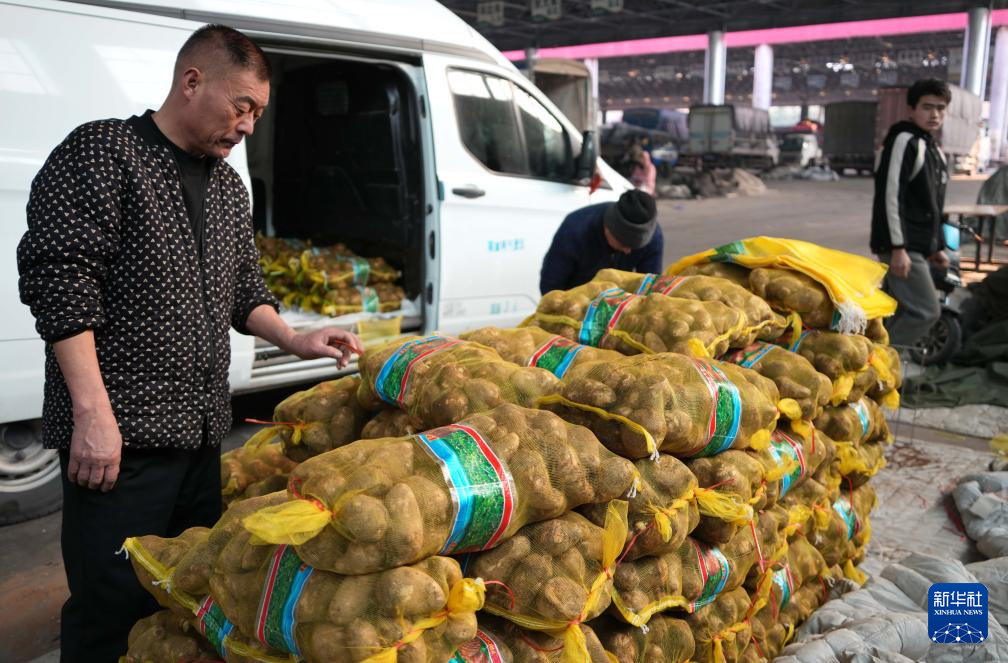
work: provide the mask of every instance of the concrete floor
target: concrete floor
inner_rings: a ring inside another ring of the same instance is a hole
[[[661,200],[658,213],[666,239],[665,262],[740,238],[762,234],[811,240],[841,250],[868,255],[872,181],[868,178],[851,178],[833,182],[773,182],[767,195],[688,201]],[[951,437],[918,428],[905,427],[896,431],[900,439],[890,451],[890,466],[875,479],[881,503],[873,519],[874,540],[869,564],[879,564],[913,550],[928,550],[965,559],[972,555],[971,544],[954,531],[943,510],[942,491],[958,475],[981,470],[989,457],[983,439]],[[7,607],[0,612],[0,663],[50,663],[58,660],[52,651],[58,647],[58,613],[66,594],[59,549],[60,513],[31,522],[0,528],[0,605]],[[274,405],[294,389],[235,397],[235,421],[247,418],[269,419]],[[954,178],[949,187],[949,203],[972,203],[982,183],[982,178]],[[224,447],[233,448],[251,436],[258,427],[240,423],[229,436]]]

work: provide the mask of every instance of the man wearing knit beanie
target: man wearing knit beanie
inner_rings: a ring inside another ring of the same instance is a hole
[[[661,272],[664,243],[662,232],[657,224],[655,199],[644,191],[633,189],[622,194],[618,201],[591,205],[572,212],[565,218],[553,239],[542,266],[540,284],[542,294],[558,289],[566,290],[588,282],[599,269],[609,268],[646,273]]]

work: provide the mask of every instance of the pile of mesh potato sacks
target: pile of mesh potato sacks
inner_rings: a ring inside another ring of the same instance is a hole
[[[370,349],[359,359],[360,372],[293,395],[275,407],[274,424],[222,458],[225,514],[213,529],[194,528],[171,540],[146,535],[125,542],[137,576],[166,610],[136,624],[131,634],[127,663],[205,657],[234,661],[421,662],[752,662],[772,660],[840,577],[858,580],[876,498],[870,480],[885,464],[883,447],[891,437],[881,408],[898,405],[899,359],[887,344],[877,299],[837,301],[844,284],[778,263],[751,267],[723,248],[676,264],[664,276],[603,270],[588,285],[544,295],[536,312],[516,329],[485,328],[453,336],[404,337]]]
[[[304,241],[256,235],[256,245],[260,253],[260,263],[266,285],[285,307],[317,313],[333,317],[361,312],[372,313],[398,310],[406,293],[398,283],[402,274],[380,257],[364,258],[356,255],[344,245],[314,246]]]

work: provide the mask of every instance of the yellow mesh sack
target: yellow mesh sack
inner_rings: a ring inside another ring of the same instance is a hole
[[[744,288],[749,289],[749,269],[740,265],[723,262],[706,262],[689,265],[675,271],[670,268],[666,269],[665,275],[702,275],[726,279]]]
[[[804,357],[821,373],[829,378],[833,384],[832,400],[834,405],[846,400],[854,383],[855,377],[867,368],[873,351],[872,342],[865,337],[857,334],[842,334],[830,331],[807,329],[790,338],[787,348]]]
[[[272,427],[261,430],[242,446],[221,455],[221,475],[222,497],[225,506],[242,499],[283,489],[286,484],[286,477],[297,464],[284,455],[281,440],[281,427]],[[263,491],[265,486],[274,484],[278,481],[281,482],[278,488]]]
[[[419,430],[455,423],[472,414],[488,410],[504,403],[532,406],[541,396],[558,392],[559,380],[547,371],[538,368],[520,367],[505,361],[490,347],[449,337],[435,335],[424,337],[404,337],[367,351],[359,363],[362,380],[357,397],[366,409],[374,410],[391,405],[408,413],[412,425]]]
[[[763,466],[764,474],[762,487],[763,501],[753,503],[754,509],[759,510],[773,505],[808,477],[813,475],[824,464],[832,460],[835,455],[835,443],[823,434],[813,429],[811,434],[805,437],[795,435],[779,427],[773,434],[768,448],[761,450],[750,450],[746,452],[753,457]]]
[[[273,417],[287,458],[300,462],[358,439],[367,416],[355,397],[361,383],[359,376],[347,376],[336,380],[323,382],[307,390],[294,393],[276,406]]]
[[[409,421],[409,415],[401,410],[395,409],[385,409],[380,411],[364,424],[360,434],[360,439],[374,439],[390,437],[402,437],[417,432]]]
[[[671,274],[680,273],[686,266],[706,262],[729,262],[752,268],[768,268],[788,270],[809,278],[790,281],[788,287],[768,288],[767,284],[776,278],[757,276],[754,269],[750,274],[750,288],[778,310],[798,312],[808,326],[846,332],[863,332],[869,319],[893,315],[897,302],[879,289],[887,267],[872,259],[826,248],[809,242],[761,236],[741,240],[683,258],[666,270]],[[818,292],[808,286],[807,280],[822,287]],[[821,301],[821,292],[826,292],[828,305]]]
[[[788,520],[790,528],[796,532],[811,538],[813,530],[817,528],[821,529],[829,527],[832,518],[830,510],[833,501],[838,494],[838,490],[829,488],[815,478],[810,476],[795,487],[779,500],[778,505],[788,512]]]
[[[506,620],[481,611],[479,616],[480,628],[477,638],[461,646],[449,663],[559,663],[570,660],[570,655],[565,651],[563,638],[544,632],[524,629]],[[578,663],[612,663],[593,629],[588,624],[581,624],[577,627],[582,632],[587,653],[587,658],[575,659]]]
[[[845,490],[833,501],[826,513],[828,517],[824,527],[820,526],[813,527],[807,538],[822,554],[827,563],[831,566],[842,563],[855,557],[858,549],[866,545],[871,535],[869,516],[877,501],[876,493],[869,482],[849,492]]]
[[[825,433],[834,440],[858,444],[889,441],[890,432],[883,412],[875,402],[868,398],[863,398],[855,402],[833,407],[826,407],[815,421],[815,427]]]
[[[823,556],[802,535],[796,535],[788,541],[786,556],[769,566],[762,572],[758,572],[754,567],[744,587],[750,592],[752,604],[747,613],[750,618],[765,609],[776,616],[789,603],[796,589],[813,580],[828,574],[829,568]]]
[[[636,474],[633,464],[608,452],[587,429],[567,423],[552,413],[505,404],[489,412],[469,417],[461,422],[408,437],[358,441],[301,463],[291,474],[288,502],[244,518],[244,526],[265,542],[295,544],[299,555],[313,566],[344,574],[368,573],[421,560],[433,554],[457,554],[493,548],[527,523],[555,518],[579,505],[610,500],[628,493]]]
[[[701,301],[718,301],[733,309],[744,312],[747,322],[745,336],[737,342],[743,344],[751,343],[757,339],[771,340],[782,334],[788,322],[781,316],[773,311],[765,301],[745,288],[729,280],[712,276],[694,275],[667,276],[652,274],[643,274],[612,269],[603,269],[596,274],[592,281],[615,283],[621,289],[639,295],[656,293],[673,297]]]
[[[582,624],[604,612],[610,603],[613,570],[627,534],[627,502],[615,500],[609,504],[605,527],[599,528],[577,513],[567,513],[558,518],[525,526],[496,549],[472,555],[467,565],[467,573],[483,578],[488,586],[484,610],[530,630],[544,632],[562,641],[562,661],[571,663],[589,658]]]
[[[752,636],[752,629],[749,621],[744,619],[750,603],[748,595],[742,587],[723,594],[710,604],[687,617],[686,621],[693,634],[695,643],[695,652],[692,660],[698,663],[738,663]]]
[[[364,286],[381,283],[392,283],[402,275],[382,258],[362,258],[354,255],[341,244],[330,247],[313,247],[304,251],[299,255],[296,269],[305,284],[330,288],[341,286],[356,285]]]
[[[701,360],[673,353],[627,357],[618,362],[599,362],[581,365],[567,375],[558,394],[539,399],[540,406],[559,413],[567,420],[590,428],[609,449],[628,458],[657,457],[658,450],[682,458],[715,454],[730,448],[744,448],[766,444],[777,420],[778,394],[774,383],[752,371],[716,361]]]
[[[818,578],[813,578],[795,590],[786,604],[776,612],[772,610],[764,610],[755,615],[751,620],[753,641],[760,656],[767,660],[771,660],[778,655],[794,635],[795,630],[825,601],[828,590],[824,582]]]
[[[376,283],[369,286],[340,286],[311,294],[301,299],[299,303],[303,309],[334,317],[354,313],[377,313],[393,311],[402,308],[402,300],[406,298],[406,293],[401,286],[388,283]]]
[[[678,352],[700,356],[718,356],[731,346],[745,343],[747,320],[745,314],[716,301],[702,302],[655,294],[641,296],[629,293],[608,282],[592,281],[571,290],[550,292],[542,297],[536,311],[523,325],[531,324],[584,345],[620,351],[625,354]]]
[[[763,342],[758,342],[736,351],[730,352],[725,359],[744,368],[748,368],[773,381],[777,387],[781,398],[793,400],[798,404],[800,411],[790,410],[786,413],[790,419],[813,420],[828,402],[833,391],[832,384],[826,376],[816,370],[806,358],[779,346]]]
[[[669,616],[659,614],[652,617],[645,629],[635,627],[604,616],[590,623],[606,650],[615,659],[615,663],[685,663],[693,658],[695,646],[692,633],[688,625],[684,620]]]
[[[884,322],[882,318],[869,319],[864,335],[874,342],[884,345],[889,345],[889,337],[888,332],[884,326]]]
[[[518,365],[546,369],[562,380],[573,366],[583,363],[598,361],[618,361],[623,355],[619,352],[582,345],[566,338],[537,327],[523,327],[511,329],[503,329],[492,327],[487,327],[460,334],[459,339],[480,343],[492,348],[505,360]]]
[[[866,390],[866,395],[884,407],[894,411],[899,408],[899,390],[902,386],[902,368],[901,361],[898,351],[890,346],[877,343],[873,345],[873,352],[870,360],[871,368],[874,372],[876,380],[870,384]]]
[[[638,474],[636,489],[628,500],[628,517],[629,527],[626,545],[633,541],[633,545],[627,554],[627,559],[635,559],[649,554],[653,551],[671,546],[678,546],[695,527],[699,518],[698,502],[703,502],[703,510],[717,508],[722,503],[715,497],[699,496],[702,491],[697,491],[697,480],[680,460],[662,453],[655,462],[648,459],[639,460],[634,463]],[[577,510],[596,526],[604,527],[608,504],[590,504],[581,507]]]
[[[839,474],[855,488],[867,482],[886,466],[883,444],[877,442],[858,445],[846,442],[840,442],[836,444],[837,451],[835,461]]]
[[[211,596],[194,601],[187,597],[186,608],[195,603],[194,615],[201,631],[211,631],[207,638],[227,643],[227,636],[233,631],[264,644],[294,660],[373,663],[399,660],[447,661],[458,645],[475,636],[477,628],[475,612],[482,606],[484,586],[477,580],[464,579],[456,559],[434,556],[413,565],[361,576],[341,576],[310,567],[301,560],[290,546],[264,546],[240,528],[214,559],[210,576]],[[157,537],[127,540],[126,549],[153,577],[159,577],[161,586],[172,583],[173,573],[157,555]],[[172,587],[173,598],[183,593]]]
[[[768,513],[738,531],[726,545],[712,546],[689,537],[677,548],[633,561],[623,560],[617,565],[613,581],[612,614],[635,626],[646,625],[654,614],[674,608],[688,612],[693,612],[712,602],[720,593],[742,586],[752,565],[773,556],[762,551],[780,551],[784,540],[783,523],[788,514],[780,509],[778,513]]]
[[[128,648],[126,654],[119,659],[119,663],[173,663],[178,661],[215,660],[219,654],[205,641],[200,637],[189,620],[164,609],[140,620],[131,628],[128,637]]]
[[[710,544],[718,545],[727,543],[741,527],[748,525],[755,513],[766,506],[765,467],[746,451],[728,450],[713,456],[689,461],[687,466],[695,476],[699,486],[711,490],[743,508],[730,520],[703,515],[691,536]]]

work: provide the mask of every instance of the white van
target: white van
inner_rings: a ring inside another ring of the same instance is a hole
[[[341,241],[363,256],[383,256],[401,270],[409,301],[402,332],[454,331],[486,325],[513,325],[531,312],[537,301],[540,262],[558,225],[569,211],[591,203],[614,199],[630,185],[599,159],[602,188],[590,195],[587,179],[595,169],[594,148],[555,107],[480,35],[442,6],[430,0],[303,0],[270,3],[229,0],[55,2],[48,0],[0,0],[0,242],[4,257],[0,264],[0,455],[0,525],[54,510],[59,505],[59,468],[55,453],[42,451],[38,437],[42,403],[43,347],[28,309],[19,303],[15,248],[26,227],[25,210],[30,183],[49,153],[75,126],[97,118],[126,117],[159,106],[168,90],[175,53],[189,34],[205,22],[225,23],[255,38],[269,54],[274,70],[270,107],[250,138],[228,158],[251,191],[256,229],[268,235],[312,239],[317,245]],[[238,392],[329,378],[337,372],[332,360],[300,361],[257,339],[232,333],[231,388]],[[319,316],[285,312],[295,326],[320,324]]]

